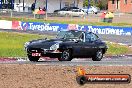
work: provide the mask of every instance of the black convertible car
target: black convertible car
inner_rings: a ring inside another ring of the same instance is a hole
[[[29,42],[26,42],[24,46],[25,46],[25,49],[27,52],[28,57],[30,61],[38,61],[40,57],[45,57],[43,56],[54,58],[58,58],[59,61],[70,61],[74,58],[88,58],[88,57],[92,58],[93,61],[100,61],[107,50],[107,46],[105,42],[101,41],[97,35],[91,32],[81,31],[72,30],[68,31],[60,31],[55,39],[49,39],[51,40],[45,39],[33,40]]]

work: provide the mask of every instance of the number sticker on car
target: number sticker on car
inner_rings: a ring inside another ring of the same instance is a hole
[[[41,53],[32,53],[32,56],[41,56]]]

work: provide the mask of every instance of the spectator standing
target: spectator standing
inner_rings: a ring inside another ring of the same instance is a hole
[[[31,10],[34,11],[35,9],[35,4],[34,2],[31,6]]]
[[[46,11],[46,8],[44,6],[43,11]]]
[[[112,23],[114,16],[113,12],[108,12],[109,16],[109,20],[108,23]]]
[[[101,22],[105,22],[105,18],[106,12],[103,12],[100,17],[101,17]]]
[[[40,10],[41,10],[40,6],[39,9]]]
[[[109,22],[109,12],[106,12],[105,18],[105,22]]]

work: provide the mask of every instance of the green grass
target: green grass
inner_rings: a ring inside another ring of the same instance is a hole
[[[53,37],[53,36],[46,35],[30,34],[23,33],[9,32],[0,32],[0,57],[25,57],[26,55],[26,53],[24,49],[24,43],[31,40],[36,39],[44,38],[48,37],[49,39]],[[127,52],[132,53],[132,49],[131,51],[128,47],[124,46],[123,46],[116,44],[107,43],[109,47],[108,51],[106,55],[115,55],[126,54]]]
[[[111,23],[97,22],[89,22],[85,20],[84,21],[80,21],[68,20],[59,20],[61,19],[55,20],[51,20],[47,19],[49,20],[39,19],[35,19],[31,18],[33,19],[29,18],[16,18],[4,17],[0,17],[0,20],[10,20],[10,21],[14,20],[18,21],[31,22],[39,22],[52,23],[56,23],[67,24],[71,24],[69,23],[74,24],[87,25],[92,25],[105,26],[117,26],[130,27],[132,26],[132,24],[126,23]]]
[[[128,54],[132,53],[132,49],[127,46],[121,45],[114,43],[107,42],[107,44],[109,48],[106,54],[107,55],[121,55]]]
[[[26,55],[25,51],[24,50],[24,43],[31,40],[36,39],[45,38],[48,36],[46,35],[29,34],[26,34],[18,33],[4,32],[0,32],[0,57],[25,57]]]

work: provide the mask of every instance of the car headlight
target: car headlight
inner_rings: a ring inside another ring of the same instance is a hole
[[[25,49],[30,43],[30,42],[26,42],[24,45]]]
[[[107,50],[109,47],[107,44],[106,46]]]
[[[57,43],[53,45],[50,47],[50,50],[57,50],[59,47],[59,43]]]

